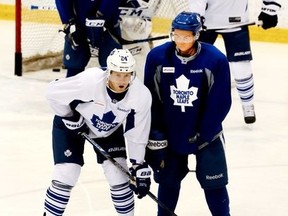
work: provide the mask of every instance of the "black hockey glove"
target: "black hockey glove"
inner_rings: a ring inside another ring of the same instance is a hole
[[[87,34],[87,40],[89,44],[90,48],[91,55],[96,56],[98,56],[98,52],[100,44],[101,44],[104,30],[105,19],[98,17],[100,18],[86,18],[86,24],[85,22]]]
[[[261,21],[262,21],[262,28],[264,29],[268,29],[276,26],[278,22],[278,18],[277,13],[278,11],[281,7],[281,5],[275,2],[271,1],[263,1],[263,6],[262,4],[261,12],[258,17],[258,20]]]
[[[138,195],[137,197],[140,199],[147,195],[150,189],[151,182],[150,178],[151,174],[151,170],[146,163],[142,163],[144,164],[134,164],[129,170],[131,174],[135,179],[135,181],[130,180],[130,187],[134,192],[134,193]]]
[[[76,50],[79,45],[83,43],[83,42],[87,39],[83,38],[83,34],[76,24],[74,19],[71,19],[68,24],[64,24],[63,30],[58,30],[61,32],[65,33],[65,40],[67,40],[71,45],[74,50]]]
[[[151,131],[149,139],[146,149],[145,159],[149,165],[150,165],[154,172],[159,172],[163,167],[164,169],[166,153],[168,144],[167,140],[164,137],[163,133],[162,133],[158,131]]]

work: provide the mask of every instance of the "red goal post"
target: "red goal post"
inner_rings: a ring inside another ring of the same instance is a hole
[[[15,27],[16,25],[15,34],[15,75],[20,76],[24,73],[30,71],[36,71],[49,68],[57,67],[61,67],[62,62],[62,58],[64,38],[58,31],[62,26],[55,4],[55,0],[15,0]]]

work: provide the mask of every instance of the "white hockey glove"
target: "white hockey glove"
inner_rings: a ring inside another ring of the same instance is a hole
[[[145,162],[142,164],[134,164],[129,170],[131,174],[135,179],[135,181],[130,181],[130,185],[131,191],[132,189],[137,196],[140,199],[147,195],[150,189],[151,181],[150,177],[151,175],[151,170]]]
[[[144,19],[136,17],[122,17],[121,20],[120,24],[121,28],[121,32],[124,38],[128,40],[131,40],[144,39],[148,38],[150,34],[152,31],[152,24],[151,20],[147,19]]]
[[[263,1],[261,12],[258,17],[258,19],[261,23],[262,21],[261,25],[263,29],[268,29],[276,26],[278,22],[278,18],[277,13],[278,11],[281,7],[281,5],[273,1],[266,0],[268,1]]]
[[[77,130],[81,128],[85,123],[83,116],[79,115],[74,115],[76,116],[62,118],[62,120],[67,129],[72,130]]]

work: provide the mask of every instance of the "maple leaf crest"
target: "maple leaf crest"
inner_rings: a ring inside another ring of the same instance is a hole
[[[116,117],[113,113],[114,112],[110,111],[104,114],[103,115],[102,119],[100,119],[100,117],[94,114],[91,120],[91,123],[92,121],[94,127],[98,129],[100,132],[103,131],[108,131],[112,129],[119,124],[117,123],[113,123]]]
[[[180,77],[176,79],[176,82],[177,88],[174,86],[170,86],[170,97],[174,100],[174,104],[173,105],[177,106],[181,106],[181,112],[185,112],[185,107],[191,106],[190,107],[194,106],[193,105],[192,102],[199,98],[197,96],[198,89],[197,87],[193,87],[193,86],[189,88],[189,79],[188,79],[183,75],[180,76]]]

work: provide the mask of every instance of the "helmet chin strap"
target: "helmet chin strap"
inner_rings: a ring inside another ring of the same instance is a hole
[[[200,36],[200,32],[199,31],[195,34],[194,39],[195,43],[199,38]]]

